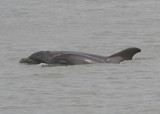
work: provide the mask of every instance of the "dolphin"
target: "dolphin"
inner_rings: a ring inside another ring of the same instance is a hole
[[[76,53],[68,53],[59,55],[51,59],[48,63],[48,64],[63,65],[72,65],[87,64],[102,63],[119,63],[125,60],[132,60],[133,56],[137,53],[141,51],[139,48],[129,48],[114,54],[110,56],[107,56],[103,58],[99,58],[97,57],[84,54]]]
[[[23,58],[18,62],[23,63],[34,64],[47,63],[53,58],[59,55],[71,53],[69,54],[77,54],[86,55],[94,57],[101,59],[103,59],[106,57],[94,54],[82,53],[83,52],[69,51],[40,51],[33,53],[33,54],[26,58]]]
[[[113,54],[109,56],[104,56],[93,54],[79,52],[71,51],[41,51],[34,53],[27,58],[22,58],[20,61],[20,63],[24,63],[37,64],[42,63],[64,65],[70,65],[85,64],[102,63],[119,63],[125,60],[132,60],[133,57],[136,53],[141,52],[141,49],[134,47],[130,47],[132,48],[128,48],[117,53]]]

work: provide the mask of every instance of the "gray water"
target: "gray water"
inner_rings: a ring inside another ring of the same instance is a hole
[[[0,85],[0,114],[160,114],[160,64],[160,52],[160,0],[73,0],[1,0],[0,3]],[[126,61],[119,64],[96,64],[69,66],[65,67],[61,66],[57,67],[41,67],[41,65],[32,65],[20,64],[19,61],[22,57],[26,57],[37,51],[44,50],[65,50],[78,51],[103,55],[110,55],[129,47],[138,47],[143,51],[135,55],[132,61]]]

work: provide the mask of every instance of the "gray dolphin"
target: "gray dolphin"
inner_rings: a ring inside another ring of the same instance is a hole
[[[107,62],[103,59],[98,58],[93,56],[86,55],[77,53],[65,53],[67,54],[62,54],[55,57],[48,62],[49,66],[51,64],[56,66],[57,65],[72,65],[87,64],[99,63],[103,63]]]
[[[133,56],[137,53],[141,51],[139,48],[129,48],[127,49],[126,49],[122,51],[107,57],[101,58],[100,58],[93,56],[83,54],[71,53],[62,54],[55,57],[51,59],[48,63],[48,64],[63,65],[71,65],[86,64],[101,63],[119,63],[125,60],[132,60]]]
[[[43,63],[47,63],[53,58],[59,55],[66,54],[70,54],[68,53],[73,54],[77,54],[86,55],[94,57],[101,59],[105,59],[105,57],[103,56],[98,55],[94,54],[83,53],[79,52],[71,51],[38,51],[40,52],[36,52],[31,55],[30,56],[26,58],[22,58],[20,61],[20,63],[24,63],[35,64]]]
[[[35,64],[44,63],[51,64],[68,65],[85,64],[102,63],[119,63],[125,60],[132,60],[133,56],[137,53],[142,51],[138,48],[134,47],[131,48],[128,48],[112,55],[110,56],[100,56],[100,55],[84,53],[72,51],[41,51],[34,53],[30,56],[27,58],[22,58],[20,61],[20,63],[28,63]]]

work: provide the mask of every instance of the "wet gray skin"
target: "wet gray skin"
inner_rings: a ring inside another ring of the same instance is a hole
[[[84,53],[71,51],[41,51],[34,53],[30,56],[27,58],[22,58],[20,61],[20,63],[26,63],[35,64],[44,63],[53,64],[68,65],[85,64],[102,63],[119,63],[125,60],[132,60],[133,56],[137,53],[142,51],[138,48],[132,47],[133,48],[128,48],[112,55],[110,56],[104,56],[93,54]]]
[[[86,64],[101,63],[105,63],[105,60],[97,58],[92,56],[79,54],[71,53],[67,53],[69,54],[62,54],[58,56],[55,57],[48,62],[48,64],[64,65],[73,65]]]
[[[132,57],[137,53],[141,51],[140,49],[136,48],[130,48],[126,49],[122,51],[112,55],[108,57],[101,58],[95,57],[97,56],[92,56],[83,54],[71,53],[62,54],[55,57],[51,59],[48,63],[48,64],[63,65],[72,65],[87,64],[102,63],[119,63],[125,60],[132,60]]]
[[[22,58],[20,61],[20,63],[24,63],[35,64],[43,63],[47,63],[53,58],[59,55],[64,54],[70,53],[75,54],[79,54],[92,56],[100,59],[104,59],[106,57],[103,56],[92,54],[78,52],[70,51],[41,51],[34,53],[27,58]]]

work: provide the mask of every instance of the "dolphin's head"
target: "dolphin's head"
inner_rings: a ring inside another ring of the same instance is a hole
[[[37,64],[39,63],[29,58],[23,58],[18,62],[23,63],[33,64]]]
[[[50,51],[40,51],[35,53],[34,53],[27,58],[22,58],[20,61],[20,63],[28,63],[33,64],[46,63],[53,57],[53,54],[50,53]]]

